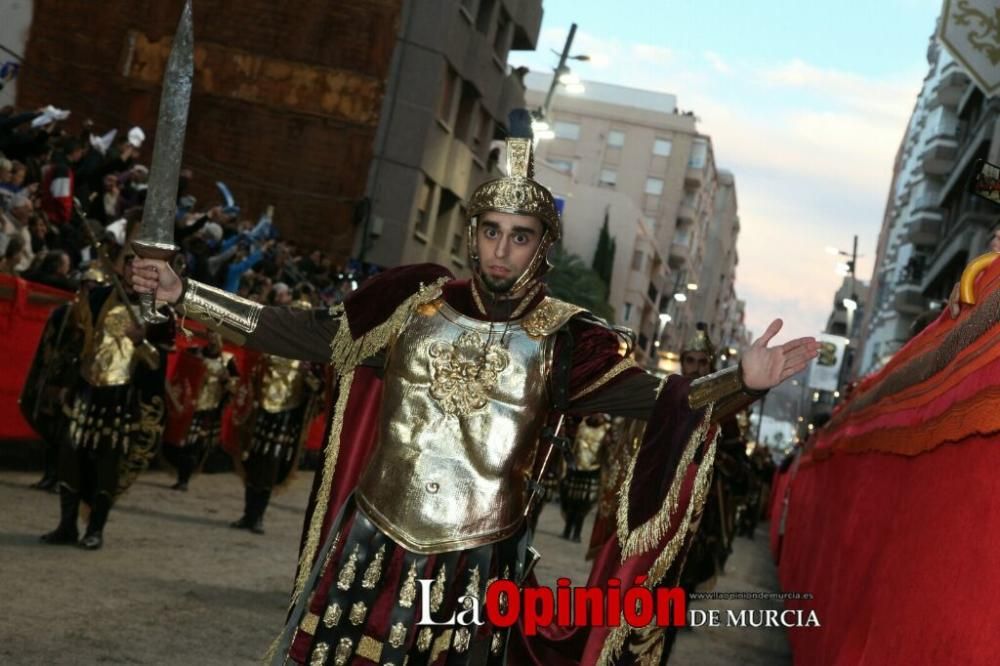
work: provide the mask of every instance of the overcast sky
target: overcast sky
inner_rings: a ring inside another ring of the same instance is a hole
[[[840,277],[835,274],[836,259],[823,251],[827,245],[850,250],[853,234],[859,234],[859,276],[869,280],[895,154],[927,69],[926,51],[942,2],[938,0],[895,0],[819,2],[710,0],[623,0],[613,3],[545,0],[541,35],[536,52],[512,52],[509,62],[543,72],[554,69],[571,23],[579,24],[572,52],[591,55],[591,62],[571,64],[574,72],[584,79],[674,93],[680,109],[697,113],[700,131],[712,136],[717,165],[735,173],[742,230],[738,245],[737,294],[747,301],[748,326],[758,335],[773,317],[782,316],[787,323],[781,338],[814,334],[824,327]]]

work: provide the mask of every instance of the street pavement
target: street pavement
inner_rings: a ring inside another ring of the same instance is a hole
[[[113,510],[105,534],[105,547],[98,552],[40,544],[37,536],[53,528],[58,520],[58,496],[27,488],[38,474],[3,470],[0,479],[0,664],[257,664],[283,623],[312,474],[301,472],[284,493],[275,497],[265,519],[266,535],[259,536],[227,527],[241,513],[243,492],[239,479],[231,473],[195,476],[186,494],[168,489],[174,479],[162,470],[145,473]],[[671,664],[786,664],[791,662],[782,629],[690,629],[680,634]],[[542,557],[535,570],[541,583],[553,585],[558,577],[567,575],[576,586],[586,582],[590,566],[584,559],[586,543],[577,544],[561,539],[562,521],[557,504],[550,504],[543,510],[534,542]],[[738,539],[725,576],[718,581],[718,591],[765,591],[778,589],[762,531],[754,541]],[[703,608],[779,608],[778,603],[714,601],[692,605]],[[584,542],[590,539],[591,518],[584,524]]]

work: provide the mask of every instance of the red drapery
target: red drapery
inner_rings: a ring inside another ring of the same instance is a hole
[[[0,338],[3,342],[0,360],[3,370],[0,374],[0,439],[17,440],[33,440],[39,437],[21,415],[18,405],[18,400],[48,316],[54,308],[72,298],[72,294],[7,275],[0,275]]]
[[[771,513],[771,545],[779,564],[780,581],[784,591],[814,594],[811,601],[788,601],[788,609],[815,610],[822,627],[790,629],[790,639],[796,664],[994,664],[1000,651],[1000,632],[995,631],[994,616],[1000,594],[1000,575],[993,564],[1000,545],[1000,415],[996,400],[1000,395],[1000,265],[993,265],[977,282],[978,304],[953,321],[946,314],[906,345],[881,372],[865,379],[800,457],[799,464],[777,478]],[[786,490],[787,512],[783,539],[777,538]]]

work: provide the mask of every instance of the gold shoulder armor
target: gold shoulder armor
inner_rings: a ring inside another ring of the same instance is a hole
[[[586,311],[584,308],[549,297],[548,296],[523,319],[522,326],[527,333],[534,337],[542,337],[554,334],[558,330],[575,315]]]

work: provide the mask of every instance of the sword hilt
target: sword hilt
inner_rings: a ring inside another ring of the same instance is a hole
[[[167,321],[169,317],[158,312],[156,308],[154,294],[148,293],[140,294],[140,314],[143,321],[150,324],[158,324]]]
[[[137,256],[148,259],[154,259],[169,262],[180,248],[172,243],[152,241],[137,240],[132,242],[133,249]],[[143,321],[150,324],[156,324],[166,322],[168,317],[157,312],[155,304],[155,293],[140,294],[140,315]]]

